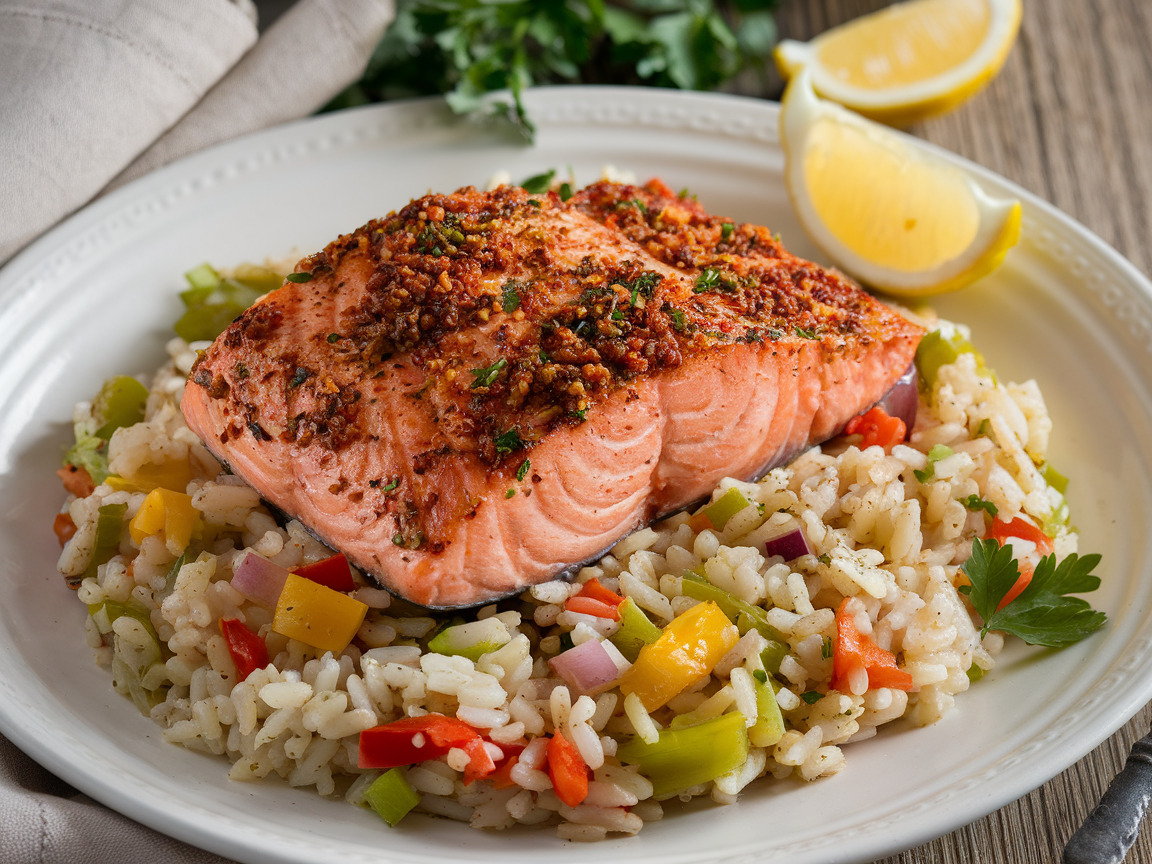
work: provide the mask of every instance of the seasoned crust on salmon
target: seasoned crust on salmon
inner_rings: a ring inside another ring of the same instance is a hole
[[[426,607],[460,607],[480,604],[554,577],[599,554],[628,532],[703,497],[722,476],[753,478],[835,433],[890,389],[912,360],[921,330],[838,275],[787,253],[766,228],[713,216],[655,180],[643,187],[599,182],[563,202],[555,193],[534,196],[517,187],[429,195],[330,244],[297,265],[295,276],[236,320],[197,361],[183,399],[184,416],[208,447],[279,509],[293,516],[393,592]]]

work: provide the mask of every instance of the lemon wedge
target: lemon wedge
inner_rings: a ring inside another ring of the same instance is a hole
[[[815,96],[809,70],[802,70],[790,83],[784,95],[780,119],[787,189],[797,216],[807,233],[841,269],[871,287],[904,297],[923,296],[956,290],[995,270],[1020,235],[1021,207],[1018,201],[992,199],[966,174],[906,136]]]
[[[815,91],[870,118],[900,127],[951,109],[979,91],[1001,68],[1016,38],[1022,14],[1022,0],[910,0],[832,28],[806,44],[786,39],[776,47],[775,60],[782,76],[789,81],[802,67],[811,69]]]

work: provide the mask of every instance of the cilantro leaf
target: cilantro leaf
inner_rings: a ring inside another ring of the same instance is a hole
[[[1094,591],[1100,586],[1100,578],[1090,574],[1102,558],[1099,554],[1070,555],[1057,566],[1054,555],[1045,556],[1037,566],[1031,580],[1023,591],[1002,609],[997,608],[1020,578],[1020,571],[1009,546],[1001,546],[993,539],[973,540],[972,557],[961,567],[972,583],[959,589],[969,596],[976,611],[984,620],[981,636],[993,629],[1021,637],[1027,644],[1051,647],[1064,647],[1079,641],[1101,627],[1106,622],[1106,614],[1092,609],[1086,600],[1065,595]]]

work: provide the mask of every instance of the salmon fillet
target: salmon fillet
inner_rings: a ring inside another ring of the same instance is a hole
[[[705,497],[721,477],[753,478],[834,434],[888,391],[912,361],[922,330],[836,274],[787,253],[767,229],[710,215],[696,202],[654,181],[644,186],[596,183],[566,200],[510,187],[428,195],[339,239],[297,265],[296,274],[237,319],[198,360],[181,402],[188,424],[234,472],[392,592],[425,607],[456,608],[480,604],[571,572],[635,529]]]

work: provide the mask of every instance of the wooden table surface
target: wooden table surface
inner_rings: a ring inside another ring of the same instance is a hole
[[[984,91],[949,115],[927,121],[908,131],[958,153],[1002,175],[1055,205],[1092,230],[1147,274],[1152,272],[1149,213],[1152,202],[1152,39],[1152,3],[1147,0],[1026,0],[1020,35],[1001,73]],[[1133,742],[1149,731],[1152,706],[1146,706],[1125,726],[1078,763],[1023,798],[955,832],[876,864],[1052,864],[1060,861],[1065,842],[1095,806],[1111,778],[1122,767]],[[888,5],[884,0],[782,0],[777,16],[782,38],[808,39],[830,27]],[[1125,864],[1152,864],[1152,820],[1146,820]],[[755,86],[774,98],[780,93],[778,80]],[[746,82],[739,89],[748,93],[753,85]]]

